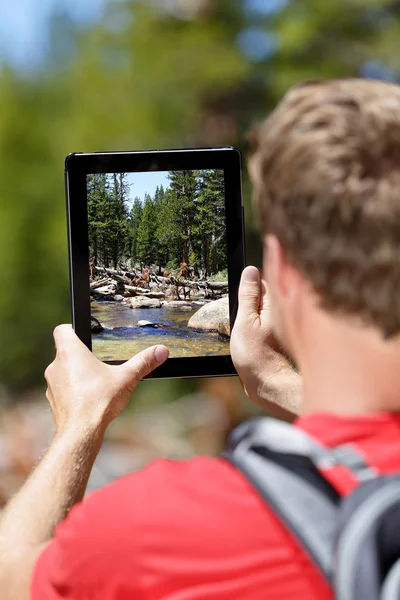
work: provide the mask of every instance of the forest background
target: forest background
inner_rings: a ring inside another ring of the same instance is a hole
[[[0,485],[12,465],[20,465],[14,469],[7,490],[15,489],[29,469],[28,453],[40,453],[50,436],[40,422],[45,410],[43,371],[53,357],[52,329],[60,322],[70,322],[70,311],[63,169],[64,158],[69,152],[228,145],[239,147],[245,158],[248,152],[246,132],[267,114],[290,86],[304,79],[362,76],[398,81],[400,73],[400,3],[394,0],[87,0],[16,0],[2,4],[0,15],[0,53],[7,39],[13,48],[37,59],[14,62],[3,52],[0,67],[0,406],[4,407],[0,417]],[[143,420],[136,414],[136,423],[160,444],[156,453],[181,456],[199,450],[217,448],[216,413],[206,401],[218,397],[232,418],[220,421],[218,431],[247,415],[250,409],[236,379],[190,381],[180,380],[143,382],[137,389],[131,409],[169,402],[168,418]],[[260,243],[251,210],[251,191],[244,167],[243,184],[246,224],[247,262],[260,265]],[[171,436],[179,430],[176,415],[187,415],[187,406],[199,432],[188,448],[187,436],[171,447]],[[38,15],[47,6],[50,14],[39,40],[41,52],[27,46],[28,34],[35,20],[26,14]],[[13,27],[1,26],[14,10]],[[35,433],[40,439],[33,450],[29,444]],[[29,448],[21,459],[22,438]],[[176,403],[183,395],[187,399],[177,407]],[[27,405],[38,407],[29,413]]]
[[[4,58],[0,65],[0,274],[0,380],[3,384],[3,396],[12,399],[22,392],[43,385],[43,371],[53,355],[52,329],[57,323],[70,321],[70,312],[63,170],[64,156],[73,151],[123,150],[230,144],[241,148],[245,158],[248,150],[246,135],[252,125],[266,116],[289,86],[303,79],[362,75],[396,80],[400,71],[400,3],[389,0],[112,0],[108,0],[84,22],[75,19],[70,9],[57,10],[68,3],[56,3],[48,24],[48,42],[40,62],[20,69]],[[251,192],[244,172],[244,191],[248,262],[260,264],[260,248],[251,210]],[[18,0],[11,4],[17,9]]]
[[[227,262],[224,171],[210,169],[198,171],[188,170],[167,172],[166,185],[157,185],[153,195],[145,192],[143,197],[135,196],[131,202],[131,195],[135,188],[135,173],[94,174],[87,176],[88,214],[90,259],[96,266],[117,269],[124,267],[128,271],[137,267],[141,269],[151,267],[161,275],[167,270],[176,275],[183,261],[188,267],[190,274],[202,279],[218,275],[227,281]],[[153,177],[156,182],[160,175],[154,171]]]

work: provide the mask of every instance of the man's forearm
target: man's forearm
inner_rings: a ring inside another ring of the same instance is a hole
[[[0,520],[0,590],[10,589],[11,582],[15,583],[15,570],[25,554],[41,548],[43,544],[50,540],[57,524],[64,519],[73,505],[82,500],[93,464],[102,443],[102,431],[93,429],[81,430],[71,429],[56,435],[44,457],[21,489],[6,508]]]

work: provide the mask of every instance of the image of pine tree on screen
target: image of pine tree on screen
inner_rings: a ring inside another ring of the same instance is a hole
[[[87,176],[92,336],[92,350],[100,360],[126,360],[149,345],[161,343],[170,347],[170,357],[229,355],[229,317],[224,176],[223,170],[200,170],[158,171],[133,173],[93,174]]]

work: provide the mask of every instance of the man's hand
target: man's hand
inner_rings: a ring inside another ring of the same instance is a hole
[[[109,422],[121,413],[138,381],[168,358],[168,349],[163,346],[152,347],[140,353],[124,364],[117,366],[110,366],[102,363],[83,345],[69,325],[62,325],[55,329],[56,358],[46,371],[45,375],[48,385],[47,394],[57,426],[57,433],[44,457],[18,493],[6,508],[0,519],[0,587],[2,600],[28,600],[31,579],[35,563],[51,537],[57,524],[65,518],[72,506],[83,499],[91,469],[101,445],[104,432]]]
[[[98,360],[79,339],[70,325],[59,325],[54,332],[56,348],[56,357],[46,370],[45,375],[48,386],[46,395],[52,409],[58,433],[70,428],[83,428],[100,427],[103,431],[110,422],[120,414],[128,402],[133,390],[141,379],[165,361],[168,356],[168,349],[164,346],[154,346],[141,352],[122,365],[116,366],[106,365]]]
[[[239,309],[231,337],[231,353],[234,364],[244,389],[249,398],[267,410],[268,414],[287,420],[293,420],[300,411],[301,395],[301,379],[281,352],[272,332],[270,308],[266,283],[261,280],[258,268],[250,266],[243,271],[239,292]]]

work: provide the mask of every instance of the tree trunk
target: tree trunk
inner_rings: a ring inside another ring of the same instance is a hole
[[[207,239],[205,235],[202,235],[201,250],[201,263],[200,267],[201,269],[201,277],[202,279],[206,279],[208,274],[207,271]]]
[[[183,257],[182,261],[187,264],[188,264],[189,260],[188,259],[188,242],[189,241],[185,240],[183,242]]]
[[[97,239],[97,235],[95,235],[93,241],[93,250],[94,262],[95,266],[97,264],[98,254],[98,248]]]
[[[216,273],[218,272],[218,242],[215,237],[215,234],[213,234],[213,272]]]
[[[206,270],[207,278],[211,270],[210,269],[210,246],[207,242],[206,249]]]
[[[194,251],[192,236],[190,227],[189,226],[187,234],[188,238],[188,259]],[[184,261],[187,262],[188,265],[188,261]]]

